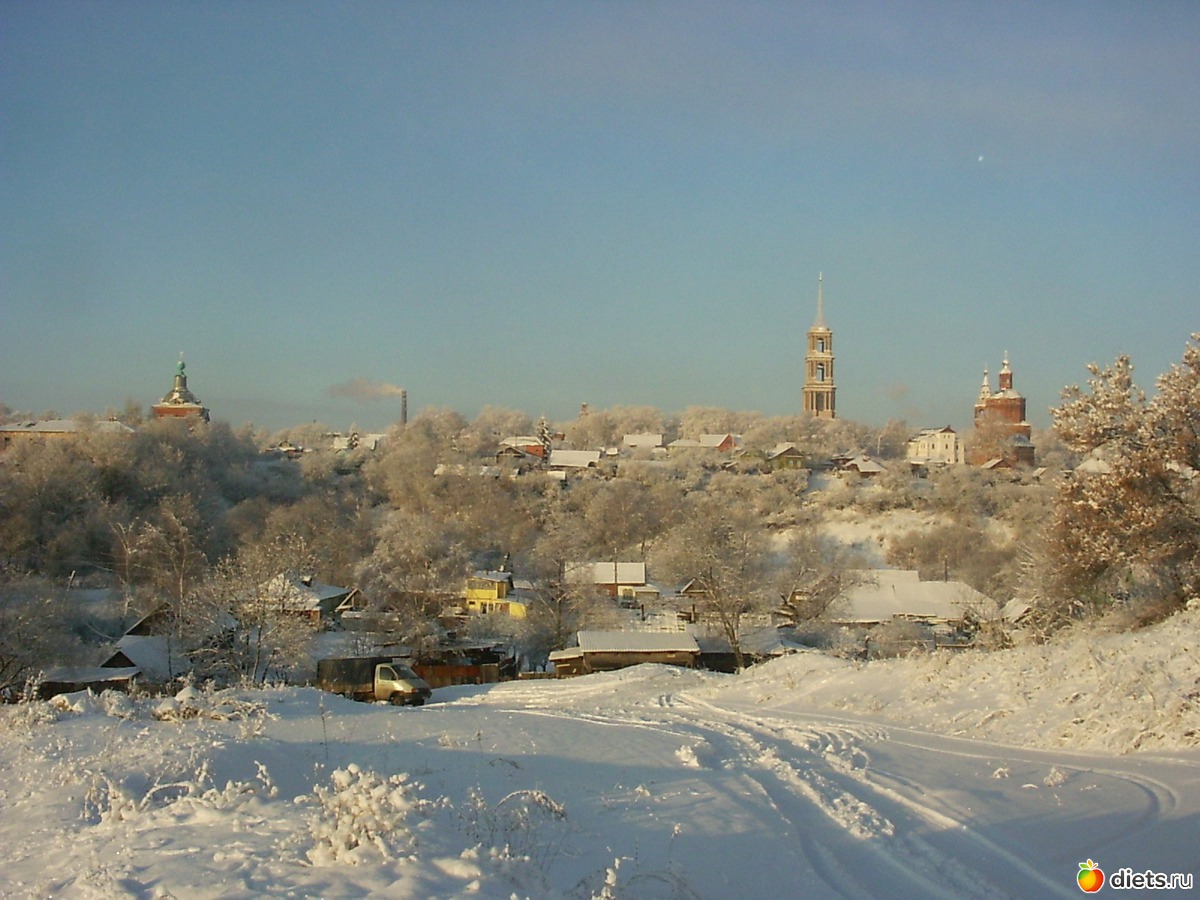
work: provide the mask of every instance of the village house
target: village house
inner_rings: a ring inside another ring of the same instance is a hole
[[[499,443],[499,451],[510,449],[521,451],[524,455],[534,457],[542,461],[546,460],[550,446],[549,436],[544,440],[536,436],[513,436],[504,437]]]
[[[833,462],[838,471],[855,475],[862,479],[872,478],[881,474],[886,471],[885,467],[877,461],[864,454],[856,454],[835,458]]]
[[[764,457],[764,461],[770,471],[785,470],[792,470],[804,468],[804,460],[803,455],[796,445],[790,442],[782,442],[774,446],[771,450],[767,451]]]
[[[362,434],[353,429],[349,434],[332,433],[327,436],[331,439],[330,449],[335,452],[346,452],[361,449],[373,452],[379,449],[385,440],[387,435],[380,433],[372,433]]]
[[[849,573],[850,586],[842,598],[831,607],[830,619],[839,624],[861,626],[879,625],[898,617],[933,624],[960,624],[969,616],[994,616],[1000,613],[995,601],[963,582],[950,580],[922,581],[915,570],[878,569],[874,570],[857,570]]]
[[[961,464],[965,461],[965,449],[956,432],[949,425],[941,428],[925,428],[907,442],[906,449],[906,460],[913,466],[933,466]]]
[[[950,580],[922,581],[915,570],[871,569],[844,572],[846,591],[830,604],[818,627],[839,629],[839,643],[855,645],[871,654],[884,642],[894,640],[897,634],[904,634],[912,647],[967,646],[974,629],[983,623],[1000,620],[1006,614],[994,600],[963,582]]]
[[[541,453],[533,453],[522,447],[511,445],[504,445],[499,448],[495,455],[496,466],[510,472],[521,474],[531,471],[541,466],[544,461]]]
[[[503,613],[517,619],[524,619],[527,614],[527,603],[525,597],[517,593],[515,581],[511,572],[504,571],[482,572],[473,573],[467,580],[463,605],[468,613],[482,614]]]
[[[357,589],[334,586],[317,582],[311,575],[293,576],[279,574],[263,585],[263,593],[273,603],[278,603],[283,611],[304,619],[314,626],[327,626],[335,622],[342,612],[354,608],[354,599]]]

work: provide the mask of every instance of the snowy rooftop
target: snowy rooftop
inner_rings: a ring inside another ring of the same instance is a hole
[[[698,643],[691,635],[681,632],[609,631],[579,631],[578,636],[578,646],[582,652],[699,652]]]
[[[999,611],[994,601],[963,582],[953,581],[920,581],[917,571],[880,569],[876,570],[859,570],[853,574],[862,580],[848,590],[845,597],[834,605],[833,618],[838,621],[859,623],[886,622],[896,616],[937,620],[959,620],[967,609],[974,610],[984,615],[997,615]]]

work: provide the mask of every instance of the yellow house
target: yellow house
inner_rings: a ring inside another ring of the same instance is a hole
[[[478,572],[467,579],[465,605],[468,612],[479,613],[506,613],[514,618],[525,619],[527,610],[526,604],[520,600],[510,596],[513,586],[512,574],[508,572]]]

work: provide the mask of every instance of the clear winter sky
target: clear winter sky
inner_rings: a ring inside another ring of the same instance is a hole
[[[1190,332],[1200,330],[1200,3],[1192,2],[573,2],[71,2],[7,0],[0,12],[0,403],[36,414],[150,405],[169,390],[180,350],[194,391],[219,419],[274,429],[317,420],[336,428],[383,428],[400,414],[387,386],[407,387],[411,414],[439,405],[473,416],[487,404],[570,421],[580,405],[717,406],[774,415],[800,411],[805,332],[814,321],[819,271],[834,342],[839,415],[864,422],[967,427],[985,366],[995,377],[1006,349],[1035,426],[1045,426],[1063,385],[1086,380],[1085,364],[1132,354],[1143,387],[1181,356]]]

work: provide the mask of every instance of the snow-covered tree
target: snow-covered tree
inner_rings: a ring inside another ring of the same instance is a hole
[[[315,564],[304,541],[294,537],[281,537],[268,544],[247,545],[234,557],[222,560],[187,601],[182,612],[188,622],[199,673],[224,680],[260,683],[274,674],[290,672],[299,663],[316,626],[293,601],[287,585],[313,573]]]
[[[419,631],[424,625],[430,603],[436,603],[439,595],[460,588],[470,569],[469,548],[462,527],[455,522],[443,522],[430,515],[398,510],[389,513],[379,532],[376,547],[359,565],[356,579],[376,610],[394,615],[405,639],[410,639],[409,631]]]
[[[695,499],[680,523],[670,530],[652,554],[655,570],[667,578],[680,583],[691,581],[701,615],[716,623],[729,643],[739,670],[745,666],[742,645],[743,620],[748,613],[766,611],[776,604],[775,587],[771,582],[770,547],[766,526],[759,515],[743,506],[729,506],[705,495]]]
[[[1089,366],[1088,387],[1070,386],[1063,393],[1063,403],[1053,411],[1055,426],[1065,445],[1088,458],[1061,486],[1034,595],[1036,613],[1049,628],[1072,617],[1122,603],[1141,621],[1174,611],[1200,589],[1200,334],[1193,334],[1181,362],[1157,380],[1157,394],[1150,399],[1133,383],[1131,359],[1123,355],[1110,367]]]
[[[79,641],[71,629],[70,613],[61,588],[55,588],[43,580],[25,577],[12,578],[6,577],[0,583],[0,697],[13,697],[20,693],[27,680],[43,669],[69,661],[78,650]]]

